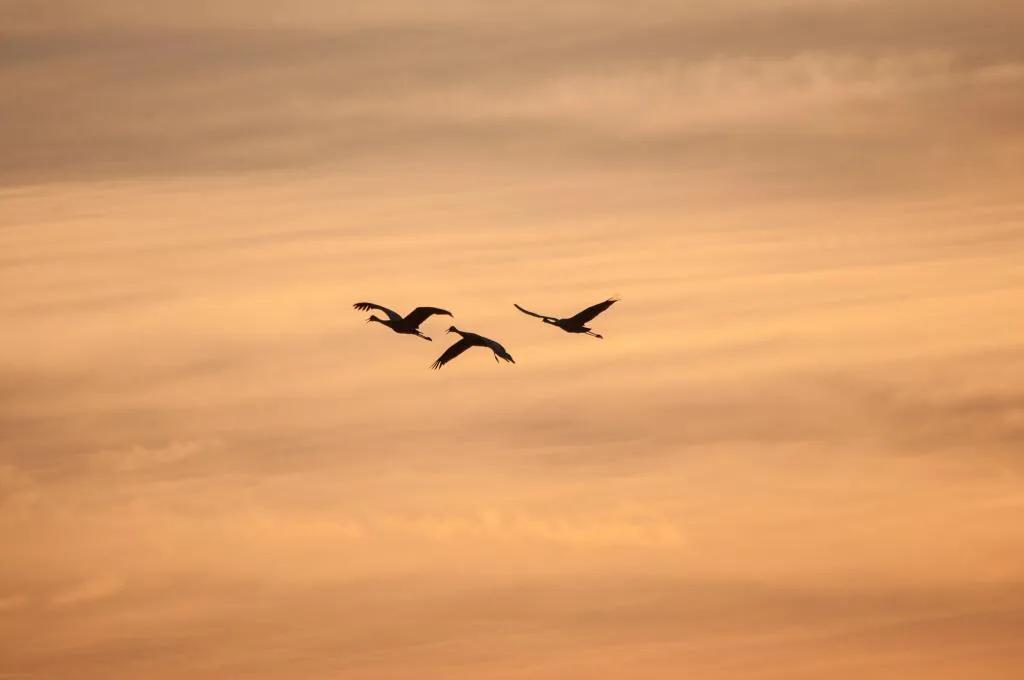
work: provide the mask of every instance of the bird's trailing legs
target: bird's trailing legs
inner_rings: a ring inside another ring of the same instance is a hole
[[[546,324],[552,325],[570,333],[579,334],[586,334],[599,339],[603,339],[602,335],[594,332],[585,324],[593,319],[606,310],[617,301],[614,297],[593,305],[570,317],[564,318],[558,318],[536,313],[514,304],[517,309],[527,315],[541,319]]]

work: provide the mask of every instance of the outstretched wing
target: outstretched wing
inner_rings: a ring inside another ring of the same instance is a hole
[[[535,313],[525,309],[517,304],[514,303],[514,306],[520,311],[526,314],[534,317],[552,321],[556,321],[556,318]]]
[[[495,341],[490,339],[484,338],[485,344],[494,352],[495,356],[503,359],[508,362],[515,363],[514,359],[512,357],[502,345]]]
[[[437,370],[461,354],[474,345],[464,337],[449,347],[431,366],[431,368]]]
[[[352,305],[356,309],[362,311],[378,310],[381,311],[387,315],[391,321],[399,321],[403,318],[392,310],[374,303],[366,302],[359,302]]]
[[[417,328],[424,321],[432,315],[442,315],[453,316],[450,312],[443,309],[432,307],[418,307],[413,310],[405,317],[405,321],[412,328]]]
[[[606,310],[618,300],[614,299],[609,299],[605,301],[591,306],[581,311],[566,321],[581,325],[588,322]]]

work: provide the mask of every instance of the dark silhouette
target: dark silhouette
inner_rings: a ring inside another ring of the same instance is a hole
[[[432,307],[418,307],[413,310],[404,318],[392,310],[376,304],[367,302],[359,302],[352,305],[356,309],[362,311],[378,310],[384,312],[388,318],[384,320],[372,314],[366,321],[380,323],[390,328],[397,333],[414,335],[428,340],[432,339],[420,332],[418,328],[422,322],[433,315],[442,315],[453,316],[448,310]]]
[[[431,368],[437,370],[473,346],[487,347],[492,350],[496,362],[501,358],[508,362],[515,363],[511,355],[497,342],[474,333],[462,331],[452,325],[446,332],[459,334],[462,338],[452,345],[432,364]]]
[[[614,299],[609,299],[603,302],[591,306],[570,317],[561,319],[554,317],[538,314],[527,310],[517,304],[513,305],[525,314],[542,319],[546,323],[556,326],[569,333],[583,333],[598,338],[604,338],[584,325],[618,301]]]

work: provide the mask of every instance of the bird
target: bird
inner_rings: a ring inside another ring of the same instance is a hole
[[[514,302],[515,307],[525,314],[539,318],[544,322],[555,326],[569,333],[584,333],[602,340],[603,336],[594,332],[584,325],[606,310],[618,300],[613,298],[609,299],[591,306],[568,318],[558,318],[535,313],[525,309]]]
[[[477,334],[460,330],[453,325],[445,332],[459,334],[461,338],[447,349],[430,367],[436,371],[471,347],[478,346],[491,349],[497,364],[499,358],[511,363],[515,363],[513,358],[502,345],[495,341]]]
[[[433,340],[421,332],[418,327],[428,318],[433,315],[443,315],[452,316],[450,311],[434,307],[417,307],[404,317],[392,310],[377,304],[368,302],[359,302],[352,305],[356,309],[362,311],[378,310],[383,312],[388,318],[382,319],[373,314],[367,319],[367,323],[374,322],[380,323],[390,328],[397,333],[415,335],[429,341]]]

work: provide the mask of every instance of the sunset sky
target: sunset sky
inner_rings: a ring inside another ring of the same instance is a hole
[[[0,680],[335,680],[1017,680],[1024,671],[1024,8],[1011,0],[442,1],[257,0],[0,0]],[[452,310],[423,324],[431,343],[368,324],[350,305],[364,299],[406,312],[423,304]],[[499,365],[477,348],[436,372],[428,367],[456,337],[443,332],[451,323],[501,341],[517,362]],[[512,303],[563,317],[612,296],[622,300],[591,324],[605,339],[566,334],[516,312]]]

